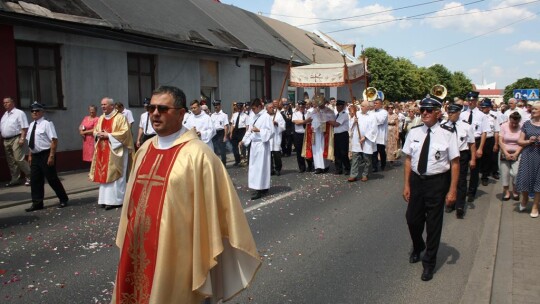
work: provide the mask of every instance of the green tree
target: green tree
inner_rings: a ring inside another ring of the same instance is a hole
[[[437,78],[437,82],[432,85],[439,84],[440,84],[448,88],[451,82],[452,77],[452,73],[444,66],[440,64],[435,64],[431,66],[427,69],[429,70],[435,74]]]
[[[451,81],[447,87],[448,91],[448,95],[451,100],[455,97],[465,98],[466,94],[473,89],[472,85],[472,81],[462,72],[458,71],[453,73],[452,76]]]
[[[533,89],[540,88],[540,81],[539,79],[535,79],[528,77],[524,78],[519,79],[515,82],[507,86],[506,87],[504,91],[504,100],[507,100],[513,97],[513,90],[518,89]]]
[[[384,50],[376,48],[366,48],[365,53],[368,59],[368,71],[370,72],[371,78],[368,86],[374,87],[379,90],[384,92],[386,98],[393,98],[393,92],[400,91],[396,79],[398,75],[396,70],[395,59],[389,55]]]

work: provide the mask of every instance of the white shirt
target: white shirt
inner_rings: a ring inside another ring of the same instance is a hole
[[[217,114],[216,112],[212,113],[210,117],[214,128],[217,130],[224,130],[225,126],[229,125],[228,119],[228,115],[221,110]]]
[[[334,127],[334,133],[336,134],[340,133],[347,132],[349,128],[349,117],[348,113],[344,110],[336,114],[336,123],[337,121],[340,125],[336,127]]]
[[[471,126],[473,127],[474,133],[476,138],[481,137],[482,133],[486,132],[490,129],[489,122],[487,116],[476,107],[472,111],[472,121]],[[458,119],[468,121],[471,112],[470,108],[469,110],[462,112],[461,111],[460,118]]]
[[[455,124],[455,132],[457,139],[459,151],[464,151],[469,150],[469,144],[475,143],[474,131],[471,125],[467,122],[462,120],[458,120]],[[442,123],[451,127],[454,127],[454,122],[446,121]]]
[[[131,111],[131,110],[124,108],[123,112],[120,114],[122,114],[126,117],[127,121],[130,125],[131,127],[131,125],[134,121],[133,115]]]
[[[286,124],[284,119],[280,112],[278,112],[274,119],[274,115],[270,115],[274,128],[273,136],[270,140],[270,145],[271,151],[281,151],[282,133],[285,129]]]
[[[296,111],[293,113],[292,120],[293,122],[299,120],[303,120],[307,119],[306,113],[302,113],[301,111]],[[305,125],[299,124],[301,125],[296,124],[294,126],[295,128],[295,132],[298,133],[305,133]]]
[[[349,118],[349,130],[351,145],[351,152],[361,152],[367,154],[372,154],[377,149],[375,141],[377,136],[377,126],[375,118],[370,113],[362,114],[360,111],[355,114],[357,116]],[[360,138],[358,132],[360,129],[360,135],[366,138],[362,146],[360,143]],[[358,119],[358,128],[355,122],[355,117],[357,117]]]
[[[450,162],[455,158],[460,156],[457,141],[457,137],[455,133],[444,128],[438,123],[437,123],[431,127],[430,142],[428,155],[427,170],[424,175],[433,175],[447,172],[450,168]],[[419,174],[417,169],[422,148],[425,139],[427,135],[428,127],[424,125],[420,125],[411,129],[406,139],[403,149],[404,153],[411,156],[411,168],[414,173]],[[446,126],[446,128],[451,129],[450,127]]]
[[[151,135],[156,134],[155,130],[153,129],[151,121],[149,117],[149,113],[147,112],[143,112],[140,117],[139,128],[141,128],[143,130],[143,134],[147,135]]]
[[[1,119],[0,124],[0,131],[3,138],[8,138],[16,136],[20,134],[22,129],[28,128],[28,121],[26,115],[23,111],[16,108],[14,108],[9,112],[5,112]]]
[[[183,123],[184,127],[189,130],[195,128],[198,133],[199,131],[201,140],[213,148],[212,138],[216,133],[211,121],[210,116],[203,111],[198,115],[193,114],[185,115]]]
[[[383,108],[371,111],[371,114],[373,114],[376,120],[376,122],[378,126],[378,131],[377,136],[376,143],[382,145],[386,145],[387,140],[388,124],[388,112],[384,109],[381,109]]]
[[[238,118],[238,117],[240,113],[240,117],[238,123],[238,129],[246,128],[247,124],[248,115],[246,114],[242,111],[243,112],[237,112],[233,113],[233,114],[230,121],[230,125],[235,127],[236,129],[236,122]]]
[[[497,134],[500,130],[500,125],[498,117],[490,111],[490,113],[486,115],[488,119],[489,128],[486,132],[486,137],[489,138],[493,137],[496,132]]]
[[[37,122],[34,138],[34,149],[30,149],[32,153],[37,153],[51,148],[52,139],[57,137],[54,125],[52,122],[45,120],[43,117],[38,120],[32,122],[29,126],[29,130],[27,133],[26,138],[29,143],[32,132],[33,127]]]

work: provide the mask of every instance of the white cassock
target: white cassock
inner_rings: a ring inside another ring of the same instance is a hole
[[[274,120],[274,116],[271,116],[272,120],[273,120],[274,132],[273,136],[270,140],[271,151],[281,151],[282,133],[285,129],[285,121],[281,113],[277,113]]]
[[[386,145],[387,141],[388,123],[388,113],[386,110],[382,109],[377,109],[379,110],[374,110],[368,113],[371,115],[375,118],[378,129],[377,135],[376,144],[385,145]]]
[[[374,116],[370,114],[363,114],[357,111],[356,116],[358,119],[358,128],[357,128],[354,117],[349,119],[349,131],[351,143],[351,152],[361,152],[367,154],[372,154],[377,149],[376,145],[377,133],[378,133],[376,121]],[[366,138],[362,146],[360,143],[360,138],[358,133],[358,129],[360,130],[360,134]]]
[[[272,122],[272,118],[265,110],[261,110],[258,114],[253,115],[252,119],[249,124],[249,128],[246,132],[244,138],[242,139],[244,146],[250,145],[248,179],[248,187],[255,190],[264,190],[270,188],[271,166],[271,158],[270,141],[274,133],[274,127]],[[259,129],[259,132],[252,132],[253,126]]]
[[[123,166],[123,171],[121,177],[114,181],[109,183],[100,183],[99,189],[98,200],[98,205],[122,205],[126,189],[127,175],[128,160],[129,152],[127,147],[122,145],[122,143],[109,134],[108,137],[110,145],[110,153],[114,153],[113,151],[123,146],[123,154],[122,158]]]
[[[324,150],[324,133],[326,122],[331,121],[335,121],[335,115],[332,109],[326,107],[323,109],[317,108],[310,114],[312,119],[312,126],[314,134],[314,142],[312,146],[313,160],[315,169],[324,169],[330,166],[329,165],[330,161],[323,158]]]
[[[209,115],[207,115],[203,110],[198,116],[192,113],[189,115],[185,115],[183,123],[184,128],[188,130],[195,128],[200,134],[200,139],[205,143],[213,150],[213,146],[212,139],[216,132],[214,128],[213,124]]]

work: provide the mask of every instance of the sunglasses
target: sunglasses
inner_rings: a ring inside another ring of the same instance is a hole
[[[171,107],[164,105],[153,105],[151,104],[146,107],[148,112],[151,113],[152,113],[157,109],[159,113],[166,113],[171,109],[183,109],[180,107]]]
[[[432,108],[420,108],[420,113],[424,113],[425,110],[427,113],[431,113],[436,109]]]
[[[34,113],[40,112],[40,110],[32,110],[29,112]]]

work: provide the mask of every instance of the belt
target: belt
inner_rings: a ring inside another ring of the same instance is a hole
[[[429,180],[441,177],[446,174],[449,172],[438,173],[440,174],[428,175],[420,175],[414,172],[413,173],[414,175],[421,180]]]
[[[41,152],[32,153],[32,155],[38,155],[46,153],[48,154],[50,153],[50,149],[45,149],[47,150],[39,151]]]
[[[9,137],[4,137],[3,140],[10,140],[16,137],[19,137],[20,135],[21,134],[17,134],[17,135]]]

